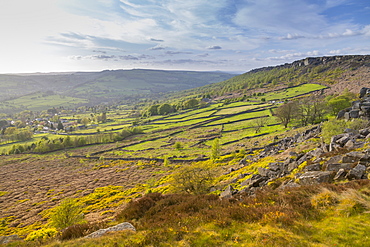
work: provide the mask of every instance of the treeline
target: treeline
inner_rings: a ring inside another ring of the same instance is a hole
[[[356,94],[350,92],[346,89],[342,95],[332,95],[325,98],[317,96],[306,97],[292,101],[288,101],[283,104],[276,109],[273,114],[276,117],[280,120],[282,124],[286,129],[289,123],[295,122],[295,124],[301,126],[305,126],[311,124],[316,124],[321,122],[329,115],[336,116],[340,110],[347,108],[351,106],[351,102],[357,98]]]
[[[142,114],[144,117],[160,115],[165,115],[179,111],[179,110],[192,109],[196,108],[202,105],[202,101],[199,100],[195,98],[193,98],[182,102],[178,102],[174,104],[165,103],[163,104],[157,104],[151,105],[148,109],[144,110],[143,114]]]
[[[6,141],[12,141],[10,142],[19,141],[25,141],[29,140],[33,138],[33,133],[31,129],[29,128],[20,128],[12,127],[8,127],[2,129],[0,137],[1,137],[1,142]]]
[[[110,143],[114,142],[121,141],[127,137],[143,133],[142,129],[139,127],[134,127],[130,128],[124,128],[121,132],[115,133],[100,133],[95,135],[74,137],[69,136],[52,139],[46,138],[48,137],[43,137],[40,141],[28,144],[14,144],[10,150],[3,149],[2,155],[14,154],[18,154],[27,152],[31,152],[42,153],[59,150],[62,150],[66,148],[70,148],[79,147],[92,144]]]

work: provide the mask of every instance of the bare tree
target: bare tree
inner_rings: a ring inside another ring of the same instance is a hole
[[[267,124],[268,120],[268,118],[266,117],[260,117],[256,119],[252,121],[251,120],[250,127],[253,128],[255,130],[255,134],[259,133],[260,132],[262,127],[263,127]]]
[[[293,120],[297,113],[298,107],[298,105],[296,101],[290,101],[292,102],[285,103],[277,108],[275,111],[275,117],[276,117],[280,120],[282,125],[284,125],[285,128],[287,128],[288,124]]]
[[[307,97],[299,101],[298,113],[297,117],[301,122],[302,126],[305,126],[309,124],[314,124],[322,121],[327,110],[326,111],[326,106],[324,100],[318,97],[312,96],[311,97]]]

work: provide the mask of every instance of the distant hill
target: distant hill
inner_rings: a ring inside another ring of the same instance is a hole
[[[239,75],[222,72],[171,71],[139,69],[129,70],[107,70],[99,72],[76,72],[72,73],[26,74],[0,75],[0,113],[12,113],[21,111],[26,109],[36,111],[48,109],[54,107],[67,107],[71,108],[83,105],[96,105],[104,103],[117,102],[128,105],[134,105],[141,101],[145,102],[166,101],[185,101],[190,98],[236,98],[250,95],[261,92],[272,91],[284,87],[289,87],[309,83],[320,84],[327,87],[324,94],[339,94],[346,88],[352,92],[357,93],[361,87],[370,87],[370,55],[348,55],[344,56],[311,57],[276,66],[258,68]]]
[[[159,70],[133,69],[135,70],[107,70],[99,72],[52,73],[48,74],[6,74],[0,75],[0,112],[11,112],[18,111],[22,109],[39,110],[43,108],[62,106],[72,106],[74,101],[78,105],[82,103],[91,105],[120,100],[144,95],[170,92],[188,89],[203,86],[211,83],[220,82],[228,79],[236,75],[222,72],[169,71]],[[31,99],[35,102],[43,97],[49,97],[52,95],[59,95],[62,97],[73,97],[55,104],[48,99],[44,99],[51,104],[33,108],[32,105],[27,105]]]
[[[315,57],[310,57],[281,65],[268,67],[258,68],[231,78],[225,81],[204,86],[200,88],[191,89],[183,92],[178,92],[174,98],[194,96],[208,95],[213,98],[222,96],[248,94],[270,90],[283,86],[291,86],[309,83],[315,83],[324,85],[330,88],[325,92],[328,94],[340,94],[346,88],[352,92],[357,93],[361,87],[370,87],[370,55],[347,55],[345,56]]]

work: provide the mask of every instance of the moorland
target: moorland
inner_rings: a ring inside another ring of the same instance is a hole
[[[3,112],[0,154],[0,235],[14,237],[1,239],[10,246],[277,246],[362,246],[370,243],[367,237],[370,204],[368,179],[366,171],[358,180],[349,176],[330,181],[305,183],[301,176],[316,163],[322,171],[332,158],[352,152],[367,153],[368,142],[365,136],[353,147],[325,150],[321,148],[331,143],[331,137],[352,129],[356,134],[369,127],[367,119],[336,120],[337,112],[351,106],[352,101],[359,100],[358,93],[362,87],[370,87],[370,56],[353,56],[308,58],[280,66],[261,68],[214,83],[210,80],[199,88],[197,83],[186,89],[181,83],[171,86],[170,90],[148,95],[141,94],[135,101],[119,100],[118,93],[111,102],[104,102],[106,95],[117,90],[112,85],[122,82],[119,76],[94,92],[97,82],[109,79],[89,79],[78,85],[69,85],[76,91],[89,93],[104,101],[79,102],[68,98],[71,94],[54,94],[60,89],[53,89],[48,97],[43,91],[32,94],[32,104],[41,106],[12,113]],[[82,239],[94,230],[115,225],[123,222],[130,222],[137,230],[108,234],[97,239]],[[41,101],[50,96],[56,102],[60,99],[77,104],[46,106]],[[266,174],[287,161],[290,168],[275,177]],[[14,104],[8,100],[25,100],[28,96],[23,95],[16,99],[7,99],[7,104]],[[43,82],[55,80],[61,87],[62,83],[50,75]],[[68,211],[75,217],[71,219],[62,214]],[[143,75],[144,71],[135,71],[138,78]],[[189,84],[190,78],[186,78],[184,84]],[[220,80],[220,75],[211,75]],[[362,164],[367,165],[362,156]],[[279,145],[277,150],[270,148]]]

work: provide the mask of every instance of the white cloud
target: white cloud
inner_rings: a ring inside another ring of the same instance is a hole
[[[37,70],[37,66],[48,70],[62,68],[77,70],[74,66],[81,68],[115,67],[136,65],[149,66],[160,66],[154,62],[169,56],[176,65],[197,68],[222,65],[222,69],[228,66],[232,70],[239,70],[243,67],[266,65],[272,61],[283,62],[301,57],[355,52],[364,53],[368,50],[370,31],[370,22],[363,24],[356,23],[351,13],[337,14],[338,9],[342,9],[344,3],[350,6],[357,5],[353,0],[335,0],[317,1],[297,0],[293,2],[284,0],[248,0],[236,1],[214,0],[165,0],[97,0],[93,1],[83,0],[9,0],[0,2],[0,29],[2,33],[0,47],[2,70],[6,71],[17,67],[29,70]],[[343,5],[334,11],[339,17],[329,18],[327,10],[339,5]],[[351,51],[344,47],[354,47]],[[164,68],[170,63],[162,63]],[[156,53],[156,57],[147,55]]]
[[[214,50],[221,50],[222,48],[223,47],[216,45],[212,45],[214,46],[208,46],[207,49]]]
[[[280,40],[292,40],[305,38],[305,36],[297,34],[289,34],[291,33],[288,34],[284,37],[279,37]]]
[[[328,25],[325,20],[324,16],[319,14],[320,10],[317,5],[309,4],[302,0],[296,0],[293,5],[292,2],[283,0],[276,0],[272,1],[266,0],[251,0],[237,12],[234,21],[237,25],[242,26],[251,32],[256,32],[256,30],[274,33],[276,34],[287,33],[297,33],[308,34],[316,32],[319,29]]]

